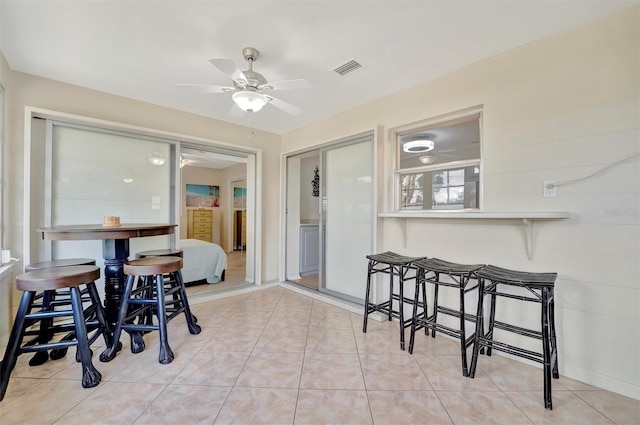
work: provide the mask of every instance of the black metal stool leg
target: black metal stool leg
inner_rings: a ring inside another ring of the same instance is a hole
[[[418,309],[420,294],[421,282],[423,289],[423,297],[424,295],[424,280],[423,282],[424,270],[419,270],[421,271],[417,271],[414,298],[412,316],[411,331],[408,352],[413,355],[413,350],[415,339],[415,334],[417,329]],[[426,301],[424,305],[426,307]]]
[[[404,308],[404,286],[403,282],[404,270],[403,266],[400,266],[399,269],[400,282],[399,283],[399,305],[398,310],[400,326],[400,346],[401,350],[405,351],[405,334],[404,329],[405,331]]]
[[[121,300],[115,327],[112,338],[112,344],[103,351],[100,356],[100,362],[110,362],[115,356],[118,348],[118,344],[122,331],[123,325],[127,315],[128,307],[129,309],[128,299],[130,298],[135,278],[134,276],[128,276],[126,280],[124,291]],[[132,348],[131,347],[133,353],[133,346]]]
[[[431,315],[431,320],[434,324],[437,323],[437,317],[439,305],[439,285],[435,284],[434,287],[433,310],[432,317]],[[431,330],[431,334],[432,338],[436,338],[436,327],[434,326]],[[434,280],[439,282],[440,277],[440,273],[435,273]]]
[[[467,347],[466,336],[465,303],[465,289],[468,279],[461,275],[460,288],[459,298],[460,326],[460,344],[461,356],[462,370],[463,376],[467,377],[469,375],[468,368],[466,351]]]
[[[368,320],[368,316],[370,312],[370,303],[371,281],[372,271],[373,267],[372,265],[373,261],[370,260],[368,263],[368,268],[365,298],[364,316],[363,323],[363,333],[366,333],[367,329]]]
[[[44,344],[49,341],[51,336],[49,330],[53,321],[51,318],[50,318],[40,320],[38,342],[40,344]],[[55,291],[51,290],[47,290],[42,293],[42,311],[50,311],[53,309],[52,304],[55,300]],[[38,366],[44,364],[49,358],[49,354],[45,351],[37,351],[29,362],[29,366]]]
[[[388,321],[392,321],[393,306],[394,290],[394,267],[390,265],[390,275],[389,279],[390,279],[389,301],[388,317]]]
[[[97,386],[101,380],[101,374],[93,365],[91,359],[91,352],[89,348],[88,339],[80,293],[77,287],[71,287],[70,292],[73,309],[73,315],[77,344],[77,350],[81,360],[83,370],[82,387],[89,388]]]
[[[494,335],[495,318],[496,306],[496,295],[494,291],[490,296],[490,308],[489,319],[488,330],[485,335],[485,337],[488,341],[486,352],[486,356],[491,356],[492,352],[492,343]],[[497,283],[491,283],[492,287],[497,291]]]
[[[474,342],[473,344],[472,359],[468,377],[474,378],[477,365],[478,356],[480,351],[481,340],[484,336],[484,278],[478,278],[478,301],[476,317],[476,322]]]
[[[552,407],[551,380],[552,374],[550,338],[549,308],[549,293],[547,289],[543,287],[542,292],[541,324],[542,333],[541,331],[542,342],[544,383],[544,392],[545,408],[551,411]]]
[[[168,364],[174,359],[174,355],[169,345],[168,340],[167,325],[164,292],[164,284],[162,275],[157,275],[155,278],[157,297],[157,310],[158,326],[160,347],[159,354],[159,363],[164,364]]]
[[[8,342],[2,362],[0,362],[0,402],[4,397],[8,386],[10,375],[16,364],[20,345],[23,339],[25,330],[25,318],[31,308],[35,292],[25,291],[22,296]]]
[[[553,368],[552,371],[553,378],[557,379],[559,378],[558,359],[558,352],[556,335],[555,320],[555,297],[553,288],[549,288],[549,304],[548,311],[550,327],[551,358]]]
[[[179,294],[186,319],[188,328],[191,334],[195,335],[201,333],[201,327],[196,324],[196,320],[195,316],[191,312],[187,297],[186,291],[182,277],[180,271],[174,273],[174,278],[179,288]]]

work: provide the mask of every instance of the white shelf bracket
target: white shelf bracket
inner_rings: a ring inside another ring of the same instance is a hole
[[[525,240],[527,252],[527,256],[529,260],[533,260],[534,250],[535,246],[534,241],[534,219],[524,218],[522,220],[525,227]]]

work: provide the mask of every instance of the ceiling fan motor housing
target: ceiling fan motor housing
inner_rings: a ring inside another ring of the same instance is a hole
[[[252,66],[253,62],[257,60],[259,56],[259,52],[256,48],[250,47],[246,47],[242,50],[244,59],[249,62],[249,69],[242,72],[247,82],[246,86],[243,81],[239,83],[234,80],[234,85],[239,89],[249,90],[253,89],[258,90],[258,86],[268,83],[264,76],[257,72],[253,71]]]
[[[241,85],[234,81],[235,86],[241,89],[256,89],[257,91],[258,86],[263,85],[267,83],[266,79],[260,74],[254,71],[250,70],[245,70],[247,71],[242,71],[245,77],[247,82],[246,86]]]

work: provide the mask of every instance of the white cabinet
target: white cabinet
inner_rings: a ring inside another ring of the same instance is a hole
[[[319,265],[319,229],[318,225],[300,225],[300,245],[299,272],[301,276],[309,275],[318,273]]]

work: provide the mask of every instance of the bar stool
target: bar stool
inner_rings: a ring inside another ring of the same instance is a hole
[[[368,267],[363,327],[363,333],[366,333],[367,327],[368,315],[374,312],[380,312],[387,315],[390,322],[394,316],[399,319],[400,325],[400,346],[403,351],[405,348],[405,341],[404,330],[411,325],[412,319],[405,319],[404,312],[404,303],[412,304],[414,300],[404,296],[404,283],[416,279],[417,269],[412,263],[425,257],[413,257],[403,256],[391,251],[387,251],[382,253],[367,255],[368,263]],[[371,293],[371,276],[378,273],[388,274],[389,278],[389,296],[388,300],[378,304],[371,303],[370,299]],[[417,305],[422,308],[426,308],[426,294],[422,290],[423,300]],[[398,278],[399,282],[397,295],[394,291],[394,277]],[[394,309],[393,301],[398,301],[398,308]],[[413,276],[407,276],[410,272],[414,272]]]
[[[10,375],[16,364],[18,356],[24,353],[44,351],[77,346],[79,360],[82,364],[83,375],[82,386],[88,388],[97,386],[101,379],[101,374],[92,364],[89,344],[102,334],[107,345],[111,347],[111,338],[108,332],[108,327],[94,281],[100,277],[100,269],[95,266],[84,265],[53,268],[28,272],[16,276],[16,288],[23,292],[4,356],[0,366],[0,401],[4,397],[8,384]],[[70,309],[44,309],[33,304],[37,291],[52,292],[67,287],[70,293]],[[45,328],[48,335],[74,331],[74,339],[63,339],[56,342],[49,342],[50,337],[42,341],[40,330],[33,331],[28,329],[39,321],[48,324]],[[83,308],[79,287],[81,285],[86,286],[95,316],[95,320],[87,320]],[[53,318],[72,317],[73,324],[63,322],[53,325]],[[23,344],[25,336],[36,336]],[[87,328],[95,329],[94,335],[89,335]]]
[[[33,308],[40,308],[43,310],[52,310],[59,306],[71,305],[70,291],[66,288],[52,291],[43,291],[35,294]],[[73,258],[71,259],[62,259],[39,262],[30,264],[25,266],[25,272],[61,267],[84,265],[95,265],[95,260],[90,258]],[[61,349],[51,350],[51,352],[41,351],[36,352],[29,362],[29,366],[35,366],[43,364],[50,358],[56,360],[64,357],[68,351],[66,347]],[[49,340],[50,334],[45,330],[51,325],[52,319],[43,319],[40,323],[40,341],[44,343]],[[80,291],[83,303],[90,302],[86,287]],[[76,335],[72,332],[62,339],[73,339]]]
[[[124,272],[127,278],[118,314],[113,340],[118,341],[123,330],[138,332],[158,331],[160,340],[159,363],[168,364],[173,360],[174,355],[168,343],[167,328],[167,322],[180,313],[184,313],[190,334],[199,334],[202,328],[193,321],[181,275],[178,273],[182,267],[182,258],[178,257],[168,256],[166,257],[150,257],[133,260],[124,264]],[[175,292],[179,295],[180,306],[168,314],[164,298]],[[101,361],[110,361],[116,356],[116,347],[110,347],[102,353],[100,357]],[[169,291],[165,290],[163,274],[170,274],[172,279],[176,280],[177,286]],[[157,326],[142,319],[148,317],[148,312],[152,312],[157,318]],[[134,290],[135,277],[143,277],[137,286]]]
[[[158,249],[156,250],[151,250],[138,252],[136,255],[136,259],[151,257],[160,257],[173,256],[183,258],[183,250],[179,249]],[[181,308],[180,300],[176,291],[174,289],[173,294],[173,299],[171,302],[167,302],[165,306],[168,311]],[[179,285],[176,280],[172,278],[170,274],[164,274],[165,286],[165,291],[171,291]],[[197,323],[197,317],[192,314],[193,321]],[[176,272],[181,275],[181,271]]]
[[[417,260],[413,264],[418,270],[414,303],[413,320],[409,345],[409,353],[413,355],[413,350],[416,330],[424,328],[428,335],[428,330],[431,330],[431,335],[434,339],[437,331],[456,338],[460,341],[462,372],[463,376],[468,376],[468,371],[466,349],[474,342],[474,334],[466,337],[465,322],[470,321],[475,323],[477,316],[466,313],[465,304],[465,295],[478,287],[477,283],[473,285],[474,273],[485,265],[480,264],[469,265],[453,263],[435,258]],[[424,281],[434,284],[433,313],[429,316],[426,308],[423,314],[418,314],[418,298],[420,286],[425,290]],[[459,306],[458,310],[439,305],[439,286],[455,288],[459,294]],[[437,321],[439,313],[458,318],[459,324],[457,329],[445,325]]]
[[[559,379],[556,335],[554,313],[554,287],[557,273],[534,273],[511,270],[489,265],[477,271],[479,292],[477,318],[472,361],[469,376],[473,378],[476,370],[479,352],[486,347],[486,353],[489,357],[493,349],[543,364],[544,390],[545,409],[552,410],[552,404],[551,377]],[[495,320],[496,310],[496,300],[497,296],[541,304],[541,331],[534,330]],[[494,328],[541,340],[542,344],[542,352],[536,352],[494,340]],[[488,331],[484,332],[483,303],[483,297],[490,295],[491,302]],[[525,295],[520,295],[505,291],[509,287],[523,288]]]

